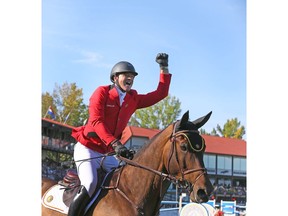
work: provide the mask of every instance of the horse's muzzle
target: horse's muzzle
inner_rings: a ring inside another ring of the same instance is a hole
[[[208,184],[208,186],[203,188],[199,188],[195,187],[193,189],[190,193],[190,199],[194,202],[200,203],[207,202],[208,202],[210,195],[211,194],[213,190],[213,186],[210,184]]]

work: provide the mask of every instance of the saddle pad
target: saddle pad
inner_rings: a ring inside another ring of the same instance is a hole
[[[63,202],[63,193],[64,191],[63,186],[57,184],[48,189],[42,198],[42,204],[47,208],[57,211],[61,213],[68,214],[68,209],[69,209]]]
[[[62,185],[56,184],[47,190],[45,194],[43,195],[42,200],[42,204],[46,207],[53,210],[66,214],[68,214],[69,207],[67,207],[63,201],[63,197],[64,189]],[[98,189],[89,202],[85,209],[85,214],[88,210],[93,204],[99,196],[102,190],[102,187],[108,186],[114,172],[114,170],[112,170],[112,171],[106,174],[102,183],[101,182],[101,187]]]

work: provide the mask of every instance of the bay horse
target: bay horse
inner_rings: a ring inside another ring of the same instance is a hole
[[[171,124],[156,135],[139,150],[131,160],[118,156],[120,160],[125,161],[125,165],[115,170],[107,188],[102,190],[100,195],[101,199],[96,200],[97,204],[94,203],[85,214],[87,216],[141,216],[139,215],[150,216],[159,215],[162,200],[171,183],[176,184],[178,187],[185,188],[189,194],[191,200],[198,203],[207,202],[212,191],[213,187],[208,177],[206,169],[203,160],[203,155],[206,147],[205,142],[199,133],[198,129],[206,123],[212,114],[212,111],[206,115],[193,121],[189,121],[189,110],[181,117],[181,119]],[[42,204],[42,216],[62,216],[62,213],[46,208]],[[42,179],[42,194],[52,185],[58,183],[46,179]]]

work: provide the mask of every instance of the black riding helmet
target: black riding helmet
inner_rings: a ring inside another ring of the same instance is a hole
[[[110,78],[110,79],[114,84],[114,77],[113,79],[114,75],[116,75],[122,73],[133,73],[136,77],[138,74],[135,70],[134,66],[130,63],[126,61],[121,61],[114,65],[114,66],[111,71]]]

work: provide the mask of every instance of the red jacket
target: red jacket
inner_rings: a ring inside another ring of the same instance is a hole
[[[138,94],[137,91],[132,89],[126,93],[122,106],[120,106],[119,96],[115,87],[110,90],[110,85],[98,87],[94,92],[90,98],[89,107],[89,117],[88,122],[86,125],[78,127],[72,130],[72,137],[73,137],[82,144],[89,148],[101,153],[106,153],[113,150],[109,144],[116,139],[120,139],[123,131],[127,125],[130,118],[137,109],[148,107],[153,105],[163,99],[168,95],[171,78],[172,74],[164,74],[160,73],[160,78],[158,86],[156,90],[147,94]]]

